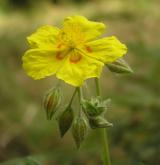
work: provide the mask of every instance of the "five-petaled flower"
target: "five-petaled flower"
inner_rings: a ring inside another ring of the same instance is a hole
[[[23,56],[23,67],[29,76],[35,79],[39,79],[55,74],[57,78],[63,80],[67,83],[74,86],[81,86],[86,79],[94,77],[99,77],[103,68],[104,64],[112,62],[126,54],[127,50],[126,46],[120,42],[117,38],[113,36],[95,40],[94,39],[98,37],[104,32],[105,26],[103,23],[95,22],[87,20],[84,16],[70,16],[65,19],[62,28],[60,29],[56,27],[47,25],[40,28],[34,33],[30,36],[27,39],[31,47]]]

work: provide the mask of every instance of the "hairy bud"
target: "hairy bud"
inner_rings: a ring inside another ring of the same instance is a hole
[[[100,128],[104,128],[108,127],[113,126],[113,124],[109,122],[104,118],[101,116],[100,116],[93,118],[89,118],[89,123],[91,128],[93,129]]]
[[[61,96],[61,91],[59,87],[55,88],[54,88],[47,93],[44,98],[44,103],[43,101],[44,108],[46,112],[47,118],[49,120],[51,120],[54,114],[57,110],[59,106],[61,101],[61,98],[62,94]]]
[[[62,138],[64,136],[67,131],[68,131],[72,124],[74,116],[73,111],[73,110],[70,106],[66,108],[59,117],[58,124],[59,124],[59,128],[61,136]]]
[[[73,124],[72,129],[72,134],[76,144],[77,148],[81,147],[80,146],[80,145],[84,139],[87,133],[88,127],[88,125],[86,121],[83,117],[78,117],[80,118],[76,118]]]
[[[129,65],[128,65],[126,61],[122,59],[119,59],[115,61],[116,62],[106,64],[106,65],[111,72],[120,73],[118,74],[127,73],[133,73],[133,71]]]
[[[84,112],[87,116],[88,117],[95,117],[100,115],[104,113],[104,111],[105,113],[111,100],[109,99],[103,100],[99,97],[95,97],[97,98],[93,98],[90,100],[83,100],[82,105]]]

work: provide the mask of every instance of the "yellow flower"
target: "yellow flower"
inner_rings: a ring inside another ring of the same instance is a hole
[[[98,37],[104,32],[105,26],[103,23],[95,22],[87,20],[84,16],[72,16],[68,17],[64,20],[63,27],[60,29],[56,27],[47,25],[40,28],[34,33],[30,36],[27,39],[31,47],[24,55],[22,59],[23,61],[23,67],[29,76],[35,79],[39,79],[55,74],[57,78],[64,80],[67,83],[74,86],[81,86],[86,79],[93,77],[99,77],[101,73],[104,64],[112,62],[121,57],[126,53],[127,49],[125,45],[123,44],[114,36],[101,39],[93,40]]]

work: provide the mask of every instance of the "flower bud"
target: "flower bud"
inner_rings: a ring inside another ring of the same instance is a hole
[[[58,124],[59,124],[59,128],[61,136],[62,138],[71,126],[73,121],[74,116],[73,111],[73,110],[69,105],[62,113],[59,117]]]
[[[80,145],[84,139],[87,133],[88,127],[88,125],[86,121],[83,117],[78,117],[80,118],[76,118],[73,124],[72,129],[72,134],[76,144],[77,148],[81,147],[80,146]]]
[[[83,100],[82,105],[84,112],[87,116],[88,117],[95,117],[100,115],[104,113],[104,111],[105,113],[107,109],[110,102],[110,99],[103,100],[99,97],[95,97],[97,98],[93,98],[90,100]]]
[[[89,123],[91,128],[93,129],[100,128],[104,128],[108,127],[113,126],[113,124],[109,122],[104,118],[101,116],[100,116],[93,118],[89,118]]]
[[[46,111],[47,119],[50,120],[51,120],[54,114],[57,110],[61,101],[61,92],[60,88],[56,87],[58,88],[54,88],[47,93],[44,98],[44,103],[43,103],[45,111]]]
[[[119,59],[115,61],[116,62],[106,64],[106,65],[111,72],[120,73],[118,74],[125,73],[133,73],[133,71],[129,65],[128,65],[126,61],[122,59]]]

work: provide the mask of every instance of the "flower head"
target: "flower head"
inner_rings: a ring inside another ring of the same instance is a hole
[[[114,36],[100,39],[94,40],[102,34],[105,29],[105,25],[102,23],[90,21],[82,16],[72,16],[68,17],[64,20],[63,27],[60,29],[56,27],[47,25],[40,28],[37,31],[27,38],[31,48],[24,54],[23,59],[23,67],[29,76],[35,79],[39,79],[55,74],[57,78],[61,79],[73,86],[81,86],[86,79],[93,77],[99,77],[103,68],[104,64],[112,62],[121,57],[126,53],[127,49],[125,45],[123,44]]]

